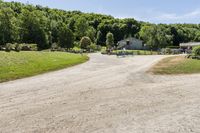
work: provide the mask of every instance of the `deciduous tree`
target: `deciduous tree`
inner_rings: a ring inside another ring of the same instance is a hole
[[[68,28],[67,27],[66,25],[62,25],[64,26],[60,28],[58,39],[60,46],[64,48],[68,48],[69,49],[74,47],[74,36],[72,31]]]

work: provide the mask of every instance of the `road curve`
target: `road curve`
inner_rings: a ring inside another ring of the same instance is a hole
[[[138,56],[122,58],[118,58],[114,56],[108,56],[97,54],[91,54],[88,62],[74,67],[41,75],[0,84],[0,132],[5,133],[27,133],[31,132],[42,133],[46,132],[51,133],[189,133],[200,133],[200,75],[164,76],[158,76],[145,73],[154,64],[166,56]]]

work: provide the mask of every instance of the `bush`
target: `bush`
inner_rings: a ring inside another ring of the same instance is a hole
[[[66,27],[68,26],[63,25],[62,26],[59,30],[58,39],[59,45],[63,48],[67,48],[69,51],[69,49],[74,47],[74,42],[75,38],[73,32],[68,28]]]
[[[102,48],[100,45],[96,45],[97,47],[96,46],[97,49],[95,50],[100,51],[102,50]]]
[[[37,44],[22,44],[22,50],[25,51],[37,51],[38,49]]]
[[[101,53],[102,54],[108,54],[106,50],[102,50]]]
[[[93,43],[94,44],[92,44],[89,46],[90,50],[94,51],[98,51],[98,49],[97,45]]]
[[[166,48],[165,50],[165,54],[172,54],[172,50],[170,48]]]
[[[62,52],[66,52],[67,50],[67,49],[59,47],[57,50],[57,51]]]
[[[106,39],[106,45],[108,49],[109,49],[114,46],[114,37],[113,33],[109,32],[108,34],[107,32]]]
[[[16,52],[20,52],[22,48],[22,45],[20,44],[16,44],[15,46],[15,50]]]
[[[193,48],[192,52],[194,56],[200,56],[200,46],[197,46]]]
[[[33,51],[37,51],[38,49],[38,45],[36,44],[26,44],[29,45],[30,50]]]
[[[5,47],[6,49],[5,50],[6,52],[10,52],[12,50],[13,46],[13,44],[9,43],[7,43]]]
[[[83,37],[80,42],[80,45],[82,49],[88,49],[91,44],[91,39],[88,37]]]
[[[3,51],[5,51],[6,47],[5,49],[5,46],[0,46],[0,50]]]
[[[57,43],[53,43],[51,47],[51,51],[56,51],[60,48],[59,47]]]
[[[76,42],[78,41],[74,42],[74,47],[80,48],[80,42]]]

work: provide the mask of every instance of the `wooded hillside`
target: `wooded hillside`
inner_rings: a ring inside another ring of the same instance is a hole
[[[92,42],[98,45],[105,46],[106,44],[106,36],[109,32],[113,33],[115,43],[129,36],[132,36],[141,39],[148,45],[152,48],[162,48],[168,46],[176,46],[183,42],[200,41],[200,24],[157,24],[159,25],[143,22],[137,21],[131,18],[123,19],[118,19],[111,16],[91,13],[83,13],[79,11],[67,11],[55,9],[51,9],[47,7],[28,5],[20,3],[14,2],[4,2],[0,0],[0,45],[4,45],[7,43],[33,43],[38,44],[39,49],[47,49],[51,47],[53,43],[55,43],[61,46],[66,48],[70,48],[74,47],[75,42],[79,42],[82,37],[86,36],[90,38]]]

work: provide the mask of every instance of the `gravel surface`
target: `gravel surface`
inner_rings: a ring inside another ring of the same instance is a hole
[[[45,74],[28,78],[13,81],[0,84],[0,133],[27,133],[31,132],[40,133],[46,132],[51,133],[194,133],[200,133],[200,75],[159,76],[150,74],[146,72],[152,65],[167,56],[140,56],[121,58],[114,56],[108,56],[97,54],[91,54],[88,62],[71,68]]]

